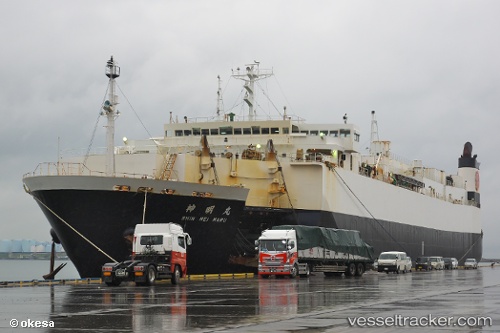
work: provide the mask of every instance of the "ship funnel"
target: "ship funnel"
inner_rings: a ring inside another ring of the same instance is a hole
[[[467,199],[470,203],[480,207],[480,180],[479,169],[480,163],[476,161],[477,155],[472,155],[472,145],[470,142],[466,142],[463,149],[463,153],[458,160],[458,175],[464,179],[465,183],[464,185],[467,192]]]

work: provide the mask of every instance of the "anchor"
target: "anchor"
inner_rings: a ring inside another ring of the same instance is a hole
[[[57,243],[59,244],[60,242],[54,230],[52,229],[51,228],[50,233],[52,237],[51,253],[50,260],[50,273],[43,275],[44,280],[52,280],[56,277],[54,276],[68,263],[63,263],[59,265],[56,269],[54,269],[55,253],[55,244]]]

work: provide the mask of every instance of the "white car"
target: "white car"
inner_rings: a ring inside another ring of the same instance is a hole
[[[405,252],[393,251],[387,252],[382,252],[379,257],[377,261],[378,264],[377,269],[378,272],[384,272],[388,273],[390,272],[394,272],[398,274],[401,273],[405,273],[411,271],[411,259],[407,256]]]
[[[476,259],[472,258],[467,258],[464,264],[464,269],[477,269],[478,265]]]
[[[429,257],[429,260],[431,267],[432,270],[443,270],[444,268],[444,262],[442,257],[438,256],[433,256]]]

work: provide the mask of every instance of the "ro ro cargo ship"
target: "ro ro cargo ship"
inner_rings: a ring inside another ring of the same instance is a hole
[[[482,230],[480,216],[479,164],[469,142],[464,144],[462,153],[457,145],[458,169],[450,173],[427,166],[420,160],[405,161],[392,153],[389,141],[379,140],[375,111],[371,112],[371,143],[368,152],[360,145],[360,129],[344,116],[343,122],[312,124],[297,116],[288,114],[285,107],[276,117],[259,115],[256,91],[263,86],[258,82],[274,75],[273,70],[261,69],[259,63],[255,62],[233,71],[231,77],[243,82],[245,113],[240,115],[222,110],[222,93],[219,82],[216,113],[208,118],[184,118],[179,122],[172,112],[161,136],[134,140],[124,138],[122,146],[114,145],[114,122],[118,114],[115,81],[120,75],[120,69],[111,57],[105,69],[109,80],[109,97],[102,106],[102,116],[107,118],[107,153],[64,158],[55,163],[40,163],[35,171],[24,175],[23,180],[26,191],[34,197],[50,223],[55,238],[60,241],[82,277],[99,277],[102,264],[111,260],[121,261],[131,255],[122,233],[139,223],[178,223],[192,236],[193,244],[188,250],[188,274],[255,271],[257,262],[254,242],[265,229],[278,225],[309,225],[360,231],[362,239],[374,248],[375,254],[391,250],[404,251],[414,259],[423,254],[458,258],[461,263],[469,256],[480,260],[482,255]]]

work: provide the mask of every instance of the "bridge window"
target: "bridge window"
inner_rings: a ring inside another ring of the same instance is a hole
[[[217,135],[219,134],[219,130],[216,128],[214,129],[210,129],[210,134],[213,135]]]
[[[320,133],[319,132],[318,130],[311,130],[310,133],[310,135],[315,136],[316,136]]]
[[[340,137],[350,137],[350,130],[346,129],[348,130],[345,130],[341,129],[340,132]]]
[[[190,136],[191,134],[191,130],[184,130],[184,136]]]
[[[181,130],[175,130],[175,136],[183,136],[183,131]]]
[[[229,126],[227,127],[222,127],[218,128],[220,129],[220,134],[223,135],[232,135],[233,133],[233,128]]]
[[[279,134],[279,128],[271,128],[271,134]]]
[[[261,130],[261,134],[269,134],[270,132],[269,128],[262,128]]]
[[[234,134],[237,135],[241,135],[242,133],[242,129],[240,128],[234,128]]]
[[[202,129],[201,132],[202,135],[209,135],[209,129]]]
[[[251,133],[251,128],[243,128],[243,134],[248,135],[252,134]]]
[[[193,131],[193,135],[198,136],[201,134],[201,129],[199,128],[194,128],[192,129]]]
[[[260,126],[252,126],[252,134],[260,134]]]

